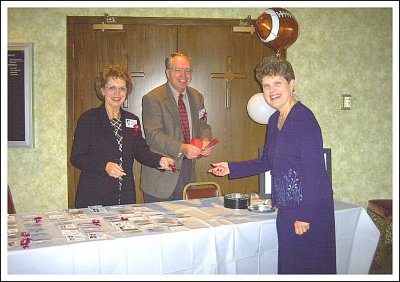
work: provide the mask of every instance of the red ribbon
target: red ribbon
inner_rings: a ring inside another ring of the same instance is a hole
[[[21,236],[24,237],[30,237],[30,234],[27,232],[21,232]]]
[[[92,222],[94,225],[101,226],[100,221],[101,220],[93,219]]]
[[[175,163],[171,163],[170,162],[169,167],[173,170],[171,171],[175,173],[178,169],[176,167]]]
[[[38,216],[34,218],[35,223],[37,224],[41,222],[42,218],[43,217]]]
[[[22,239],[20,242],[20,246],[24,248],[23,249],[27,248],[27,246],[28,248],[32,240],[30,237],[29,237]]]
[[[201,139],[197,138],[192,138],[190,144],[195,146],[200,149],[202,149],[203,143]]]
[[[134,137],[135,136],[137,136],[139,132],[139,127],[137,124],[133,126]]]
[[[28,247],[32,240],[29,233],[27,232],[21,232],[21,236],[24,237],[20,242],[20,246],[24,249]]]

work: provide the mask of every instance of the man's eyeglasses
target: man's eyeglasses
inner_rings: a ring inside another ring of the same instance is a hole
[[[116,93],[117,89],[121,94],[126,94],[127,92],[127,88],[125,87],[121,87],[119,88],[115,86],[105,86],[105,88],[109,91],[113,93]]]
[[[189,75],[193,73],[193,70],[189,68],[180,68],[177,67],[173,68],[168,68],[172,70],[173,70],[175,74],[184,74],[182,73]]]

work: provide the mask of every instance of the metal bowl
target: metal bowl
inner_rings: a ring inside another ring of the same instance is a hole
[[[252,205],[249,205],[247,210],[259,213],[268,213],[276,211],[274,210],[276,209],[270,206],[271,205],[263,204],[256,204]]]

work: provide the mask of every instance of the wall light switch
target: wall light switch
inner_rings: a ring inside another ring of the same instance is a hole
[[[351,108],[351,99],[352,99],[351,95],[347,95],[343,94],[342,96],[341,94],[341,110],[350,110]]]

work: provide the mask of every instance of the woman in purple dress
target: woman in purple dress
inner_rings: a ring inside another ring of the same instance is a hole
[[[273,179],[272,190],[272,200],[278,211],[276,223],[278,236],[278,274],[336,274],[336,253],[334,208],[332,187],[326,172],[323,151],[323,143],[321,129],[313,113],[300,102],[294,99],[293,94],[295,87],[295,76],[291,64],[287,61],[278,57],[267,57],[256,67],[256,77],[262,86],[264,99],[270,105],[277,110],[269,119],[266,139],[262,157],[253,160],[238,162],[225,162],[213,163],[214,168],[208,171],[218,176],[224,176],[229,174],[229,178],[239,178],[259,174],[270,170]]]

